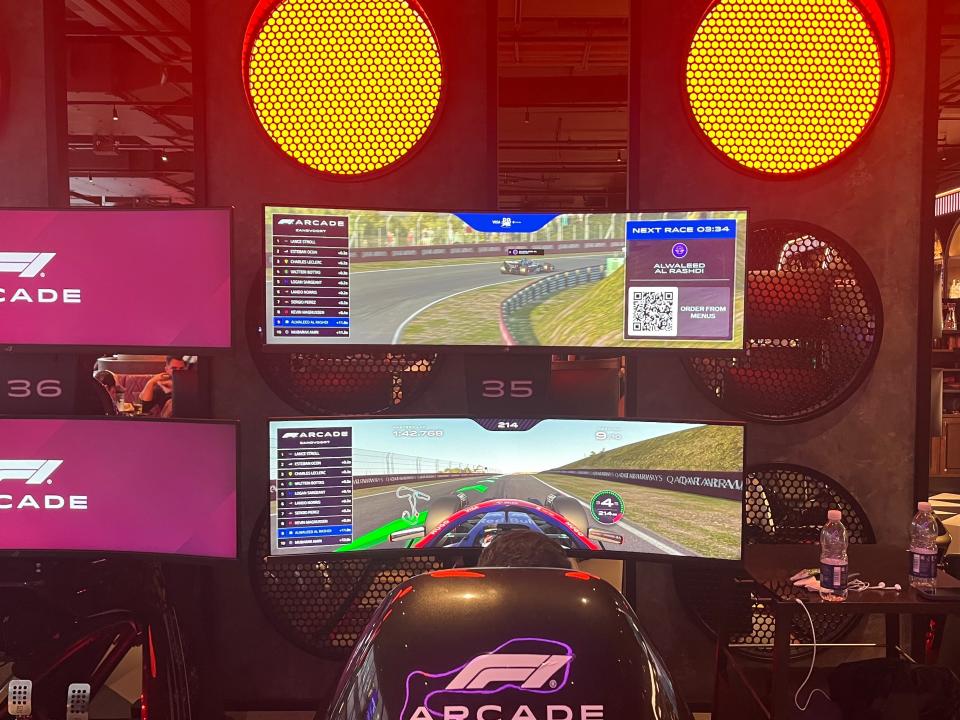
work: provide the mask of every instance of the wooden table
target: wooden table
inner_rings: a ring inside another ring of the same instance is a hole
[[[907,577],[908,557],[904,548],[882,545],[853,545],[849,547],[850,571],[874,585],[883,580],[888,587],[900,583],[903,591],[875,590],[849,594],[845,602],[822,601],[817,594],[791,585],[789,578],[798,570],[819,566],[819,545],[751,545],[744,550],[744,567],[756,586],[755,592],[771,609],[775,622],[773,652],[771,695],[764,709],[768,717],[778,720],[789,717],[796,688],[789,686],[788,674],[790,659],[790,632],[795,613],[804,613],[796,598],[824,613],[853,614],[858,615],[881,614],[885,616],[885,643],[887,657],[897,657],[899,652],[901,616],[911,617],[911,657],[920,663],[924,661],[924,640],[930,617],[937,615],[960,614],[960,601],[936,602],[927,600],[909,586]],[[724,664],[738,661],[728,646],[729,638],[719,632],[718,671],[725,670]],[[941,572],[937,579],[939,587],[960,587],[960,580]],[[749,688],[756,698],[760,696],[754,688]]]

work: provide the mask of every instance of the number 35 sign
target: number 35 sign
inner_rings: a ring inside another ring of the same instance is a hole
[[[501,417],[514,414],[520,417],[535,415],[546,411],[551,365],[550,355],[522,356],[466,356],[467,401],[470,414],[477,415],[490,414]]]

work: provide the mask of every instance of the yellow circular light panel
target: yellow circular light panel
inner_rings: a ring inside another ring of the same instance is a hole
[[[382,170],[407,155],[429,130],[440,102],[443,77],[439,50],[430,27],[414,6],[406,0],[280,0],[261,19],[247,45],[246,78],[250,102],[265,132],[287,155],[316,170],[340,176],[358,176]]]
[[[824,166],[849,149],[865,132],[877,113],[888,83],[888,39],[880,12],[868,13],[864,5],[848,0],[718,0],[707,12],[692,41],[686,69],[686,86],[691,113],[708,140],[727,158],[750,170],[777,175],[802,173]]]

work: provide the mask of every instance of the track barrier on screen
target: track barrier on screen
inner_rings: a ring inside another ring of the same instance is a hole
[[[526,328],[527,323],[518,319],[515,314],[520,310],[529,306],[538,304],[564,290],[599,281],[605,276],[606,268],[603,264],[553,274],[531,283],[504,300],[500,306],[500,328],[506,345],[526,344],[517,338],[529,332]]]

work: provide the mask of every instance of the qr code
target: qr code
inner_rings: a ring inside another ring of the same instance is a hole
[[[679,293],[677,287],[630,287],[628,291],[628,337],[671,337],[677,335],[678,305]]]

